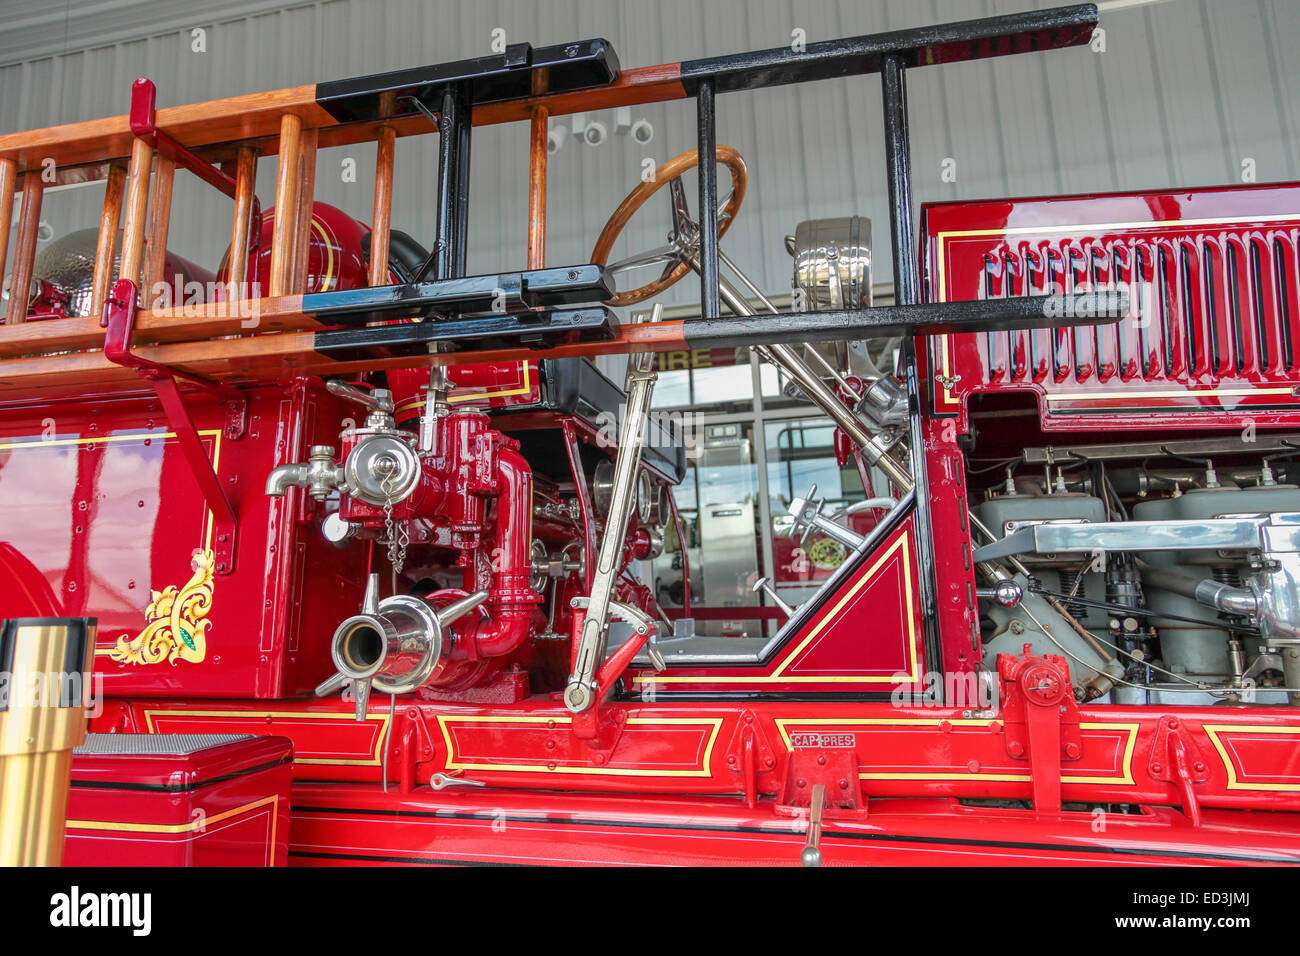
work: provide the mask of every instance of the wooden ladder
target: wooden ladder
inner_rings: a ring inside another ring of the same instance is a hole
[[[238,384],[302,373],[334,374],[419,364],[410,358],[342,362],[316,353],[313,333],[328,324],[303,310],[317,153],[320,148],[370,142],[376,150],[369,285],[387,285],[396,138],[437,132],[429,114],[399,100],[399,86],[413,71],[338,83],[309,85],[153,111],[153,84],[137,80],[130,115],[0,136],[0,275],[5,274],[13,204],[3,199],[22,193],[12,264],[11,296],[0,332],[0,403],[141,389],[137,373],[106,358],[101,314],[110,297],[121,224],[120,277],[136,277],[144,293],[163,279],[174,177],[179,166],[220,187],[233,198],[229,264],[230,301],[153,308],[146,302],[135,312],[130,348],[142,359],[188,376]],[[28,322],[26,289],[31,285],[46,171],[53,162],[57,182],[103,179],[106,188],[99,228],[89,315]],[[546,90],[546,69],[530,69],[524,96],[473,105],[474,126],[523,121],[531,124],[528,220],[528,268],[544,266],[548,120],[549,116],[687,96],[676,65],[616,73],[595,89]],[[273,155],[278,159],[269,282],[258,298],[249,298],[246,273],[256,200],[254,193],[257,159]],[[537,350],[522,347],[428,358],[428,363],[479,361],[538,356]],[[335,115],[328,106],[349,96],[368,105],[365,117]],[[652,335],[621,335],[598,351],[626,351]],[[589,354],[598,348],[590,343],[556,350],[556,354]],[[435,80],[464,66],[452,64],[424,69]]]

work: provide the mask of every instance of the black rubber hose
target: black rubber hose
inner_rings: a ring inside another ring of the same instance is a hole
[[[415,239],[405,232],[393,229],[389,235],[389,266],[404,283],[413,283],[428,258],[428,253]],[[373,233],[367,233],[361,240],[362,254],[369,260]]]

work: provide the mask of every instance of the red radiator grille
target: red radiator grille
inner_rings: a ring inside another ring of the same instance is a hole
[[[1004,243],[984,257],[983,298],[1127,288],[1136,301],[1132,315],[1113,325],[1020,332],[985,333],[979,337],[986,360],[986,382],[1050,380],[1054,383],[1121,380],[1193,382],[1211,376],[1248,376],[1297,372],[1300,340],[1300,310],[1297,306],[1297,245],[1300,230],[1224,233],[1167,240],[1020,242],[1014,248]]]
[[[1142,410],[1174,425],[1214,418],[1233,425],[1246,418],[1261,424],[1296,421],[1297,399],[1291,392],[1300,380],[1300,189],[1274,186],[1193,193],[931,206],[924,211],[931,296],[937,299],[995,298],[1127,288],[1134,303],[1129,315],[1115,324],[1070,327],[1067,313],[1056,329],[947,336],[933,344],[932,355],[936,411],[961,415],[964,396],[981,391],[1029,388],[1038,394],[1045,423],[1106,418],[1108,426],[1126,426],[1115,417]],[[1234,201],[1251,208],[1269,191],[1280,203],[1268,214],[1245,208],[1238,217],[1222,214]],[[1117,223],[1107,212],[1133,213],[1137,199],[1148,220]],[[1130,427],[1151,426],[1145,417]],[[1016,225],[1054,220],[1054,225]]]

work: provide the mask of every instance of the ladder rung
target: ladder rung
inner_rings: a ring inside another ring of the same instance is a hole
[[[213,303],[162,310],[141,309],[136,316],[134,342],[146,344],[168,342],[197,342],[232,335],[316,328],[320,324],[313,315],[303,313],[302,296],[292,295],[239,302]],[[105,333],[97,316],[35,321],[16,326],[0,325],[0,358],[43,355],[53,352],[93,350],[102,347]]]

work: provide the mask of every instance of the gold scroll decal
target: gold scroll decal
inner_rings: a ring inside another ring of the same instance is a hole
[[[174,665],[179,659],[195,663],[203,661],[206,655],[206,632],[212,622],[206,618],[213,603],[213,578],[215,558],[212,550],[196,551],[191,561],[193,575],[183,587],[168,586],[162,591],[151,591],[151,602],[144,613],[149,624],[135,639],[119,638],[116,647],[110,654],[111,659],[122,663],[143,665],[167,662]]]

